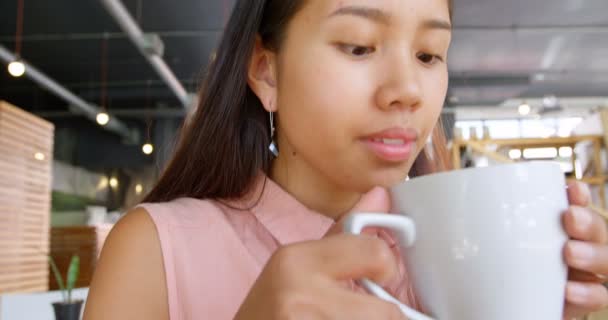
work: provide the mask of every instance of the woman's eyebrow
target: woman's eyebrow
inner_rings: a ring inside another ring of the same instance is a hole
[[[386,12],[380,9],[376,8],[361,6],[346,6],[338,9],[329,15],[328,18],[345,15],[350,15],[367,19],[377,23],[388,25],[390,22],[390,15]]]
[[[338,9],[329,15],[328,18],[345,15],[349,15],[359,17],[370,20],[377,23],[386,25],[390,24],[391,15],[387,12],[377,8],[361,6],[345,6]],[[427,29],[437,29],[451,31],[453,26],[447,21],[440,19],[429,19],[422,22],[422,28]]]
[[[452,28],[452,25],[448,22],[444,20],[438,19],[429,19],[422,22],[422,27],[425,29],[437,29],[449,31],[451,32]]]

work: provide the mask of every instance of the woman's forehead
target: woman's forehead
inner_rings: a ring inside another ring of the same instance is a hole
[[[449,20],[449,0],[426,0],[422,1],[418,0],[306,0],[302,9],[312,15],[322,18],[326,18],[335,12],[346,11],[350,8],[371,9],[377,12],[383,13],[390,17],[400,18],[399,17],[418,15],[419,16],[432,15],[438,18],[443,18]]]

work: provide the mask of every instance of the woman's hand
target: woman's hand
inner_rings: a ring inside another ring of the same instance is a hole
[[[600,215],[587,208],[591,200],[589,188],[585,185],[580,183],[569,183],[568,188],[568,193],[570,208],[563,217],[564,227],[571,239],[567,244],[564,251],[565,259],[569,267],[569,279],[566,289],[566,306],[564,314],[564,319],[568,320],[600,310],[608,306],[608,289],[602,284],[607,281],[608,269],[608,230],[606,222]]]
[[[361,236],[342,234],[338,223],[325,239],[300,243],[284,247],[278,250],[269,261],[246,298],[235,318],[239,320],[310,319],[405,319],[402,313],[396,305],[379,299],[373,296],[352,291],[348,284],[350,279],[369,278],[381,284],[389,283],[398,276],[398,266],[395,256],[385,241],[373,236]],[[355,210],[383,211],[385,204],[376,190],[363,197]]]

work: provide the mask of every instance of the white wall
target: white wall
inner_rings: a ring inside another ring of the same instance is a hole
[[[50,292],[19,294],[12,294],[0,295],[0,320],[55,320],[52,303],[63,300],[60,291],[52,291]],[[86,300],[88,292],[88,288],[80,288],[72,291],[73,299],[79,299]],[[84,311],[84,303],[82,309]]]

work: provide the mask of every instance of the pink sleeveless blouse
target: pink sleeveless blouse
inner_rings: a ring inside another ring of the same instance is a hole
[[[279,247],[297,242],[321,239],[335,222],[331,219],[308,209],[271,180],[261,176],[256,183],[253,200],[227,202],[182,198],[170,202],[153,204],[145,203],[139,206],[146,209],[154,222],[160,241],[166,276],[170,320],[211,319],[228,320],[233,318],[268,260]],[[406,304],[416,306],[415,297],[407,279],[405,268],[401,264],[402,279],[386,288]],[[379,230],[379,235],[389,242],[396,256],[400,254],[391,237]],[[353,286],[353,290],[362,290]]]

